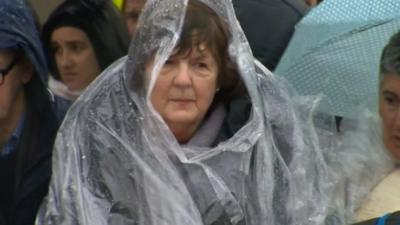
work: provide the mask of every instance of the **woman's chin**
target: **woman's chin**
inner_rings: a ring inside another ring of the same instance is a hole
[[[181,113],[181,114],[178,113],[172,117],[168,117],[170,118],[166,119],[167,123],[178,125],[182,124],[180,125],[184,126],[187,125],[189,126],[191,124],[196,123],[196,120],[194,116],[186,114]]]

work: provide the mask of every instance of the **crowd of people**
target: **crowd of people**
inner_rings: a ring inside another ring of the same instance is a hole
[[[50,15],[41,27],[33,8],[26,0],[0,0],[0,166],[0,225],[54,224],[243,225],[343,225],[396,224],[400,219],[398,206],[388,202],[399,195],[395,192],[382,194],[386,188],[400,183],[398,164],[400,160],[400,106],[400,29],[381,51],[378,90],[378,108],[376,112],[360,109],[357,120],[342,120],[338,129],[337,118],[321,110],[328,99],[320,96],[300,96],[284,78],[273,73],[293,35],[297,23],[322,1],[289,0],[285,1],[189,0],[123,0],[119,8],[110,0],[64,0]]]

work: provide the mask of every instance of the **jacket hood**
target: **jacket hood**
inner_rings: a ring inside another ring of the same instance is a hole
[[[27,7],[24,0],[2,0],[0,3],[0,48],[5,49],[21,49],[27,55],[34,66],[38,75],[39,75],[42,82],[47,83],[47,67],[45,58],[43,53],[43,49],[40,40],[38,31],[35,25],[33,16],[31,13],[31,9]]]

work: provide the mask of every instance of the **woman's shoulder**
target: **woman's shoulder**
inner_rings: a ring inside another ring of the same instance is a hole
[[[400,188],[400,169],[398,168],[388,175],[373,189],[365,203],[361,207],[356,214],[358,220],[364,220],[380,216],[388,212],[392,212],[400,209],[400,192],[398,191]]]

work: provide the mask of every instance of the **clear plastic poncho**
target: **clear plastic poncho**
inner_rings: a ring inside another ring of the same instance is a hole
[[[351,216],[354,202],[358,202],[384,172],[375,173],[371,161],[380,166],[387,162],[385,157],[364,155],[374,150],[357,147],[339,149],[340,142],[331,125],[331,118],[318,112],[319,98],[297,96],[290,91],[286,83],[278,79],[253,59],[249,46],[237,21],[230,0],[216,0],[202,1],[216,12],[228,25],[232,36],[229,45],[230,56],[237,66],[241,77],[247,89],[252,107],[248,121],[233,136],[214,147],[206,148],[183,146],[179,144],[165,123],[151,105],[149,96],[160,69],[178,42],[188,0],[149,0],[141,16],[138,30],[131,44],[128,56],[114,63],[99,77],[75,103],[69,111],[57,137],[53,159],[53,173],[49,194],[38,215],[37,224],[83,224],[198,225],[224,224],[251,225],[294,225],[345,224]],[[150,57],[154,57],[154,64],[149,87],[140,86],[144,77],[144,66]],[[354,180],[349,181],[349,176],[355,176]],[[353,195],[353,191],[361,195]]]

